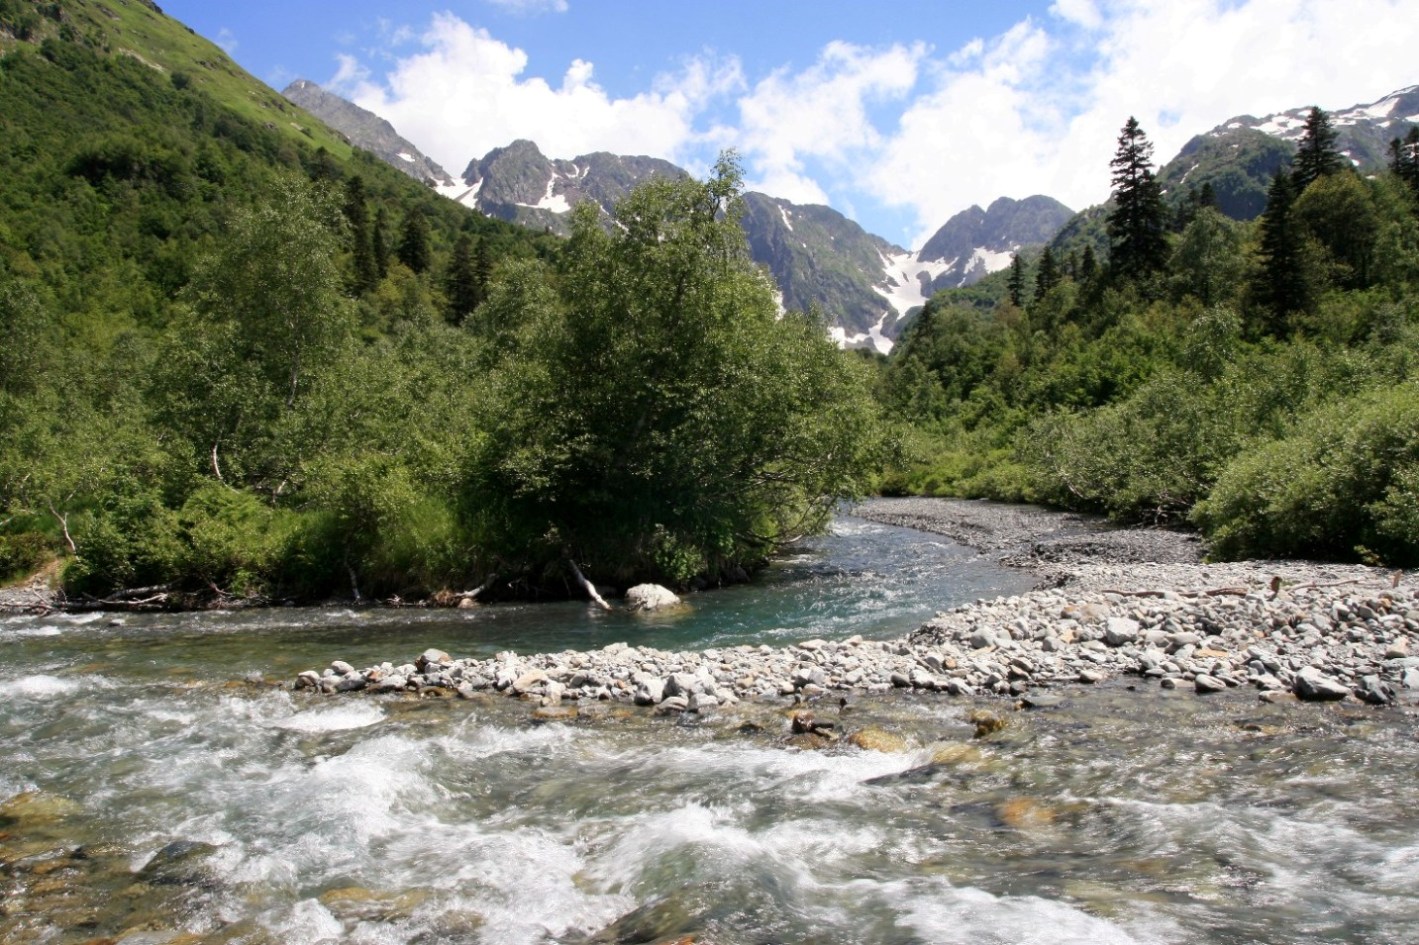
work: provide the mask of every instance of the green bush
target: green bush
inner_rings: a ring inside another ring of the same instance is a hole
[[[1222,558],[1273,556],[1374,560],[1407,567],[1419,563],[1419,388],[1412,381],[1397,388],[1361,394],[1331,403],[1300,419],[1293,434],[1242,453],[1225,468],[1210,496],[1196,507],[1191,517],[1211,539],[1213,554]]]
[[[25,577],[37,570],[53,557],[54,551],[51,540],[47,535],[34,532],[24,532],[16,534],[0,534],[0,583],[8,582]]]

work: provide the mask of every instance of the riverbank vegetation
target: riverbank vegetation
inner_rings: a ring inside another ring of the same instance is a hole
[[[1362,177],[1335,151],[1325,113],[1314,110],[1295,162],[1273,179],[1265,212],[1252,223],[1223,217],[1206,191],[1162,194],[1152,175],[1147,139],[1132,120],[1120,136],[1114,171],[1115,196],[1106,213],[1082,218],[1040,255],[965,293],[942,292],[927,306],[881,373],[880,397],[914,428],[915,458],[888,476],[887,491],[1025,500],[1106,513],[1120,522],[1195,525],[1210,539],[1217,557],[1296,556],[1419,565],[1419,165],[1419,136],[1395,142],[1387,172]]]
[[[813,318],[778,314],[770,282],[750,264],[736,218],[740,182],[731,156],[708,182],[653,181],[624,203],[611,230],[580,214],[569,241],[528,232],[461,207],[337,140],[287,103],[255,119],[226,100],[229,86],[254,101],[259,90],[212,46],[185,72],[151,59],[192,42],[185,32],[126,56],[122,44],[182,27],[148,8],[126,8],[111,22],[50,5],[26,21],[25,37],[0,52],[0,321],[0,577],[16,577],[60,555],[66,591],[100,597],[144,587],[170,601],[318,599],[323,596],[418,597],[498,582],[503,593],[566,593],[578,572],[603,583],[720,581],[740,577],[781,544],[823,526],[836,498],[864,493],[882,460],[880,423],[860,364],[836,351]]]

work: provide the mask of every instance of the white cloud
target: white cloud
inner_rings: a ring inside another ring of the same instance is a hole
[[[822,187],[804,172],[806,160],[824,161],[830,171],[858,160],[881,145],[881,137],[868,112],[872,104],[904,98],[916,84],[920,64],[928,52],[924,44],[871,49],[843,42],[833,42],[824,47],[815,63],[796,75],[782,68],[760,81],[739,100],[738,142],[750,166],[750,184],[774,195],[798,201],[801,196],[813,195],[811,202],[827,203]]]
[[[235,34],[231,29],[223,27],[218,31],[215,44],[221,48],[230,56],[234,55],[239,44]]]
[[[658,76],[652,90],[625,98],[613,97],[595,82],[593,62],[575,59],[556,83],[528,73],[529,55],[450,13],[436,14],[420,41],[424,51],[399,59],[381,82],[374,82],[342,57],[334,88],[385,119],[456,175],[473,159],[519,138],[532,139],[548,156],[566,158],[598,150],[676,159],[714,132],[696,132],[695,121],[709,99],[742,86],[737,61],[714,62],[698,59],[686,62],[680,74]]]
[[[1131,114],[1139,119],[1162,163],[1192,137],[1240,113],[1260,114],[1310,103],[1340,109],[1414,82],[1411,0],[1052,0],[1048,14],[937,53],[923,42],[875,47],[832,41],[808,65],[746,78],[739,60],[706,52],[655,78],[645,92],[617,98],[598,83],[591,59],[577,59],[550,72],[522,51],[448,13],[436,15],[419,39],[419,51],[385,49],[370,61],[394,52],[393,67],[376,80],[358,60],[341,57],[334,88],[385,118],[454,173],[495,147],[530,137],[551,157],[569,157],[595,150],[663,157],[702,172],[716,148],[739,148],[750,186],[796,201],[893,208],[910,223],[873,226],[917,246],[952,215],[972,204],[1045,192],[1078,209],[1108,197],[1110,161],[1119,129]],[[407,38],[386,27],[386,40]]]
[[[906,107],[866,177],[869,190],[884,203],[909,209],[917,219],[917,245],[952,214],[974,203],[984,205],[996,197],[1048,193],[1079,209],[1108,196],[1108,165],[1120,127],[1133,114],[1153,141],[1158,162],[1169,160],[1189,138],[1241,113],[1259,114],[1312,103],[1335,109],[1375,98],[1415,80],[1411,31],[1397,27],[1413,20],[1412,0],[1055,0],[1048,22],[1026,21],[982,45],[970,44],[947,58],[934,87]]]

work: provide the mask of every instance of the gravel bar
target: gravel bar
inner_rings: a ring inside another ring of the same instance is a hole
[[[1264,700],[1355,701],[1378,705],[1419,703],[1419,639],[1419,583],[1413,574],[1352,565],[1259,561],[1208,565],[1197,537],[1173,531],[1114,528],[1097,519],[1028,507],[936,499],[872,500],[853,510],[861,518],[939,533],[1042,575],[1042,587],[1027,594],[970,604],[938,615],[901,640],[806,640],[789,647],[751,646],[678,652],[618,643],[595,651],[529,655],[504,652],[488,660],[460,659],[429,649],[412,662],[356,668],[342,661],[298,675],[294,688],[324,693],[359,692],[458,694],[499,693],[528,700],[542,719],[575,718],[578,703],[611,701],[639,705],[662,713],[708,712],[746,700],[798,700],[906,690],[961,696],[1006,695],[1026,704],[1047,705],[1056,690],[1129,677],[1160,689],[1186,689],[1202,696],[1231,689],[1252,689]]]

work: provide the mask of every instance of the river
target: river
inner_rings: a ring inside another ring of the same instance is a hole
[[[687,613],[650,620],[597,612],[580,603],[492,606],[469,612],[321,609],[170,615],[9,617],[0,628],[0,942],[170,943],[743,943],[1399,943],[1419,941],[1419,726],[1411,709],[1260,704],[1245,690],[1203,700],[1188,693],[1132,692],[1126,682],[1066,690],[1058,708],[1016,713],[1003,701],[898,694],[814,708],[846,730],[871,729],[885,750],[804,750],[788,743],[788,704],[747,704],[714,716],[673,718],[607,705],[571,723],[533,724],[528,706],[500,696],[465,700],[295,694],[284,684],[298,671],[341,658],[356,664],[409,659],[431,645],[461,656],[599,647],[615,641],[681,648],[903,635],[940,608],[1028,589],[1032,578],[931,535],[847,517],[752,586],[694,595]],[[1006,729],[979,741],[966,716],[984,705],[1009,716]]]

